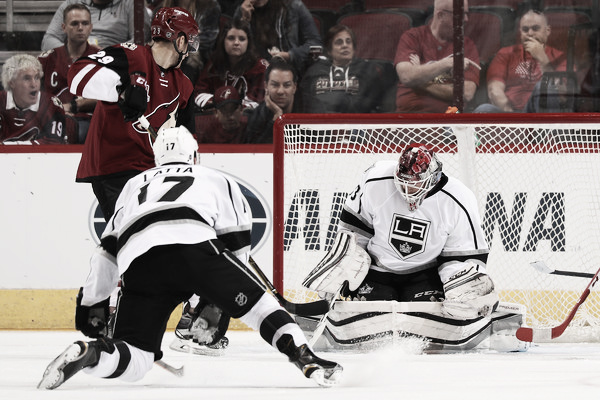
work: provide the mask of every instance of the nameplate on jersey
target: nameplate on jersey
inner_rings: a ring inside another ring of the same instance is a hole
[[[404,260],[424,252],[426,240],[430,226],[430,221],[411,218],[403,215],[393,214],[391,229],[389,239],[390,244],[398,254],[400,258]]]

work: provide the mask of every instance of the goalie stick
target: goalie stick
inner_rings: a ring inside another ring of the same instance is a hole
[[[556,270],[550,267],[543,261],[535,261],[530,263],[530,265],[540,272],[548,274],[577,277],[590,278],[594,277],[594,273],[578,272],[574,271]]]
[[[303,316],[308,316],[326,314],[329,310],[329,303],[325,300],[318,300],[314,302],[306,303],[293,303],[285,299],[277,290],[264,273],[255,262],[251,256],[249,258],[249,263],[256,273],[266,286],[269,291],[276,297],[281,305],[290,313]]]
[[[597,283],[600,272],[599,268],[585,289],[573,308],[569,313],[565,320],[558,326],[551,328],[538,328],[520,327],[516,332],[516,336],[519,340],[527,342],[540,341],[545,340],[554,339],[562,335],[574,317],[577,311],[589,295],[593,286]]]

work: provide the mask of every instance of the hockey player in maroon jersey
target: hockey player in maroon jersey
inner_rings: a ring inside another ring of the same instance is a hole
[[[69,70],[68,77],[70,92],[78,96],[99,100],[93,115],[76,177],[77,182],[90,182],[106,220],[112,216],[116,199],[127,180],[138,173],[154,166],[154,161],[150,136],[137,120],[143,114],[157,132],[161,129],[178,125],[184,125],[193,130],[193,103],[190,98],[194,86],[179,68],[189,52],[198,50],[198,27],[193,17],[184,9],[175,7],[159,9],[152,22],[152,44],[143,46],[126,43],[108,47],[94,54],[77,60]]]
[[[66,44],[43,53],[38,57],[44,72],[42,91],[58,97],[61,101],[66,112],[74,116],[79,122],[79,134],[76,143],[84,143],[93,110],[96,104],[96,100],[77,97],[70,93],[67,81],[67,72],[74,61],[81,57],[93,54],[101,49],[87,42],[93,27],[89,10],[83,3],[70,4],[65,8],[62,29],[66,36]]]
[[[116,203],[116,211],[102,234],[101,243],[91,258],[89,275],[78,296],[75,318],[77,330],[95,339],[106,321],[109,296],[119,277],[123,277],[123,294],[119,302],[113,338],[74,342],[48,366],[37,388],[55,389],[81,370],[95,377],[119,379],[129,382],[140,380],[162,356],[161,345],[167,321],[175,307],[193,293],[208,297],[227,313],[237,318],[259,333],[266,342],[287,357],[306,377],[315,380],[320,386],[332,386],[339,383],[343,369],[335,362],[322,359],[314,354],[300,328],[272,294],[268,293],[260,280],[248,267],[251,238],[251,218],[249,206],[236,182],[218,171],[197,164],[197,142],[185,127],[164,129],[158,135],[154,147],[157,166],[129,180]]]
[[[65,114],[60,100],[40,91],[42,77],[43,73],[41,64],[35,57],[27,54],[16,54],[8,59],[2,68],[2,83],[5,91],[0,92],[0,144],[63,144],[67,143]]]

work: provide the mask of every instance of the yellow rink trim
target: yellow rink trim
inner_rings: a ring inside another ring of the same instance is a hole
[[[0,289],[0,329],[27,330],[31,329],[48,330],[74,330],[74,321],[75,301],[78,289],[51,290],[47,289]],[[501,300],[523,304],[527,307],[527,318],[529,323],[536,321],[551,325],[563,321],[582,293],[577,291],[559,291],[539,290],[537,291],[500,291]],[[593,291],[590,295],[576,317],[576,321],[582,318],[586,320],[585,325],[594,320],[596,326],[600,324],[600,292]],[[168,329],[174,329],[181,315],[181,306],[173,312],[168,324]],[[234,318],[229,325],[231,330],[248,330],[247,326],[238,320]],[[291,301],[299,302],[314,301],[314,299],[301,300],[293,298],[294,292],[286,292],[286,297]]]
[[[59,290],[41,289],[0,289],[0,329],[25,330],[70,330],[75,329],[74,318],[76,298],[79,289],[63,289]],[[174,329],[181,317],[181,307],[178,307],[172,314],[168,324],[168,329]],[[237,319],[232,319],[229,329],[236,330],[250,329]]]

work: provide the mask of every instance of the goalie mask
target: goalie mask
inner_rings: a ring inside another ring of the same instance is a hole
[[[195,164],[198,159],[197,154],[198,146],[197,142],[187,128],[183,126],[172,128],[168,128],[160,131],[153,145],[156,166],[159,166],[172,163],[176,163]]]
[[[442,164],[434,153],[422,145],[414,144],[405,149],[401,155],[394,176],[394,182],[397,189],[407,202],[411,211],[416,210],[420,205],[429,191],[439,182],[442,172]]]

